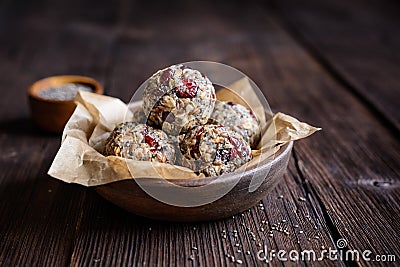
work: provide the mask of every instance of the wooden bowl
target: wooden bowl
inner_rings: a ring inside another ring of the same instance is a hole
[[[53,76],[36,81],[28,90],[28,95],[31,111],[32,119],[37,126],[43,130],[56,133],[59,133],[63,131],[65,125],[72,114],[76,106],[73,100],[57,100],[40,97],[38,94],[40,91],[51,87],[69,83],[76,83],[85,85],[91,87],[93,92],[99,94],[103,94],[103,88],[99,82],[89,77],[81,76],[66,75],[62,76]]]
[[[186,207],[169,205],[159,201],[147,194],[135,180],[125,180],[95,187],[95,189],[101,196],[120,207],[126,210],[139,215],[153,219],[172,221],[206,221],[224,218],[234,215],[246,210],[255,205],[269,192],[270,192],[281,179],[286,170],[291,153],[293,141],[284,146],[273,156],[261,162],[257,167],[245,171],[241,173],[232,173],[217,177],[213,177],[185,180],[167,180],[173,183],[181,186],[192,187],[200,186],[209,183],[213,181],[215,186],[206,192],[193,195],[192,198],[201,198],[206,194],[213,194],[222,187],[227,186],[235,179],[240,179],[236,185],[227,194],[215,201],[205,205],[194,207]],[[140,184],[144,184],[148,187],[158,190],[169,190],[169,186],[164,180],[152,178],[136,178],[140,180]],[[257,189],[249,191],[249,186],[253,178],[260,179],[261,183]]]

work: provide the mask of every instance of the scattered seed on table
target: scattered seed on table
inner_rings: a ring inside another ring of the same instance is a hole
[[[243,263],[242,260],[238,259],[237,261],[236,259],[236,263],[241,264]]]
[[[299,225],[296,224],[292,227],[296,228],[299,228]]]
[[[303,197],[299,197],[299,201],[305,202],[306,200],[307,199]]]
[[[194,256],[192,254],[189,258],[189,260],[194,261]]]
[[[193,246],[192,249],[193,250],[197,250],[197,247]]]
[[[288,221],[284,219],[281,220],[282,223],[286,223]]]
[[[300,230],[299,233],[302,234],[305,232],[302,230]]]
[[[236,243],[235,246],[238,247],[241,245],[238,243]]]
[[[283,195],[280,195],[279,194],[278,199],[283,199]]]
[[[250,255],[250,251],[246,251],[246,254],[249,255]]]

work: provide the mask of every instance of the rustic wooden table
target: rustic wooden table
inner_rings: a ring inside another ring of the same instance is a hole
[[[370,262],[357,262],[336,260],[288,262],[272,259],[273,265],[339,265],[390,264],[373,260],[383,259],[400,262],[400,147],[399,143],[400,115],[399,109],[400,79],[400,6],[394,1],[319,1],[315,0],[263,2],[251,1],[216,3],[209,1],[182,1],[177,3],[127,0],[115,1],[21,1],[1,0],[0,5],[0,145],[0,266],[129,265],[170,265],[207,266],[244,264],[249,265],[267,264],[257,258],[257,253],[265,244],[269,250],[301,251],[343,248],[343,252],[371,250]],[[57,74],[79,74],[91,76],[102,82],[108,94],[128,101],[139,84],[156,70],[166,65],[198,59],[222,62],[238,68],[247,74],[261,87],[273,110],[287,113],[323,128],[322,132],[296,143],[287,174],[276,189],[265,198],[260,205],[235,217],[213,222],[188,224],[153,221],[127,213],[99,197],[92,189],[64,183],[45,175],[59,146],[60,136],[44,134],[31,126],[25,90],[36,79]],[[336,243],[340,238],[348,244]],[[283,227],[289,234],[278,230]]]

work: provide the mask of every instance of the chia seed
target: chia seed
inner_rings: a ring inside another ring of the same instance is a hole
[[[93,90],[91,87],[83,84],[75,83],[66,83],[66,84],[50,87],[44,89],[38,92],[37,95],[42,98],[52,100],[69,101],[74,99],[79,91],[92,92]]]

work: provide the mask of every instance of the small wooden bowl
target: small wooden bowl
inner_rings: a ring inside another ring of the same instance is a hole
[[[286,170],[291,153],[293,141],[284,146],[273,156],[261,162],[257,167],[245,171],[241,173],[231,173],[218,177],[214,177],[186,180],[167,180],[181,186],[192,187],[204,185],[214,181],[216,185],[208,191],[191,197],[196,198],[202,198],[206,194],[215,194],[221,187],[228,186],[233,179],[238,179],[238,175],[241,176],[239,181],[227,194],[215,201],[202,206],[192,207],[183,207],[166,204],[155,199],[142,190],[142,189],[135,180],[127,180],[119,181],[104,185],[98,186],[95,189],[101,196],[120,207],[126,210],[139,215],[153,219],[172,221],[206,221],[224,218],[234,215],[246,210],[255,205],[269,192],[270,192],[281,179]],[[153,187],[158,190],[168,190],[168,184],[163,183],[160,179],[150,178],[136,178],[141,179],[140,184],[145,183],[146,187]],[[262,180],[258,188],[249,193],[249,186],[253,178]]]
[[[83,76],[64,75],[62,76],[53,76],[36,81],[28,90],[28,94],[32,118],[36,125],[43,130],[56,133],[59,133],[63,131],[65,125],[72,114],[76,106],[73,100],[58,100],[43,98],[38,95],[40,91],[51,87],[69,83],[76,83],[85,85],[91,87],[93,93],[103,94],[103,88],[101,84],[92,78]]]

